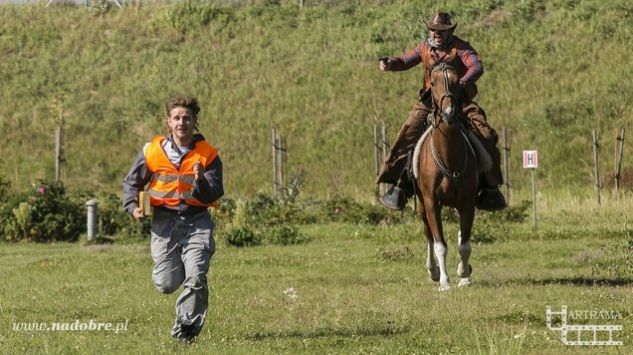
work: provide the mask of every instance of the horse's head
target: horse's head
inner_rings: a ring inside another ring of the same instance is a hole
[[[439,114],[444,122],[449,126],[459,122],[459,115],[461,95],[462,91],[459,82],[459,78],[456,69],[444,63],[440,63],[431,70],[431,89],[435,114]]]

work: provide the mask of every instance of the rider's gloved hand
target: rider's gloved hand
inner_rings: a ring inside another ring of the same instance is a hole
[[[383,58],[379,58],[379,69],[382,71],[389,71],[391,68],[392,61],[391,60],[389,57],[381,57]]]

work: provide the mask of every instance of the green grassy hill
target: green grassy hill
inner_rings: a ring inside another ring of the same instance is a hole
[[[63,178],[69,189],[98,189],[116,193],[131,161],[144,142],[163,129],[163,102],[173,93],[195,94],[202,103],[200,130],[219,149],[224,163],[227,192],[234,197],[271,189],[270,129],[274,125],[286,137],[289,150],[288,167],[291,175],[305,169],[304,196],[319,196],[338,193],[367,197],[373,189],[373,123],[385,120],[392,140],[415,99],[423,74],[420,67],[401,73],[379,73],[376,58],[385,55],[398,55],[414,46],[424,35],[423,19],[436,10],[450,11],[459,23],[456,34],[472,43],[482,56],[486,72],[480,81],[480,101],[495,128],[508,127],[512,148],[512,179],[518,189],[527,184],[529,176],[519,168],[521,149],[540,150],[539,184],[552,188],[591,186],[591,129],[598,129],[601,135],[603,172],[612,169],[616,129],[633,124],[633,79],[633,4],[627,0],[574,0],[376,1],[311,1],[301,10],[294,1],[261,1],[256,4],[237,6],[183,3],[172,5],[136,5],[123,8],[51,6],[0,6],[0,130],[5,138],[0,145],[0,173],[21,188],[40,178],[54,177],[54,128],[63,120],[65,161]]]

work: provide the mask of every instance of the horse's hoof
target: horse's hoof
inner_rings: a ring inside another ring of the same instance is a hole
[[[440,280],[440,274],[439,267],[434,267],[436,268],[427,269],[428,273],[429,276],[432,281],[437,282]]]
[[[472,273],[472,267],[469,263],[468,265],[467,272],[463,266],[464,265],[460,262],[457,269],[457,275],[461,278],[465,278],[469,277]]]
[[[460,278],[460,280],[458,283],[458,287],[466,287],[471,285],[472,283],[472,281],[470,277],[466,277],[464,278]]]
[[[442,292],[447,291],[449,291],[451,288],[450,284],[446,283],[447,284],[441,284],[438,289],[438,291]]]

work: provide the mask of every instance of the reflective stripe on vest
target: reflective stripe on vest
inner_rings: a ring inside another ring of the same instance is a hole
[[[145,149],[145,158],[148,169],[152,174],[152,179],[150,180],[148,192],[150,196],[150,201],[152,206],[158,206],[163,205],[172,206],[176,206],[183,202],[189,205],[208,207],[209,205],[202,202],[192,196],[192,192],[195,181],[195,177],[193,171],[193,166],[200,161],[202,172],[214,161],[217,156],[217,150],[213,147],[203,140],[196,142],[195,147],[182,158],[179,169],[170,161],[162,146],[165,137],[157,135]]]
[[[195,180],[195,176],[188,176],[168,175],[156,175],[152,177],[152,180],[157,180],[161,182],[167,183],[175,181],[179,180],[185,183],[192,184],[193,184]]]
[[[189,192],[185,192],[179,193],[176,191],[159,191],[150,189],[148,192],[150,196],[159,199],[173,198],[177,198],[182,200],[191,199],[193,195]]]

